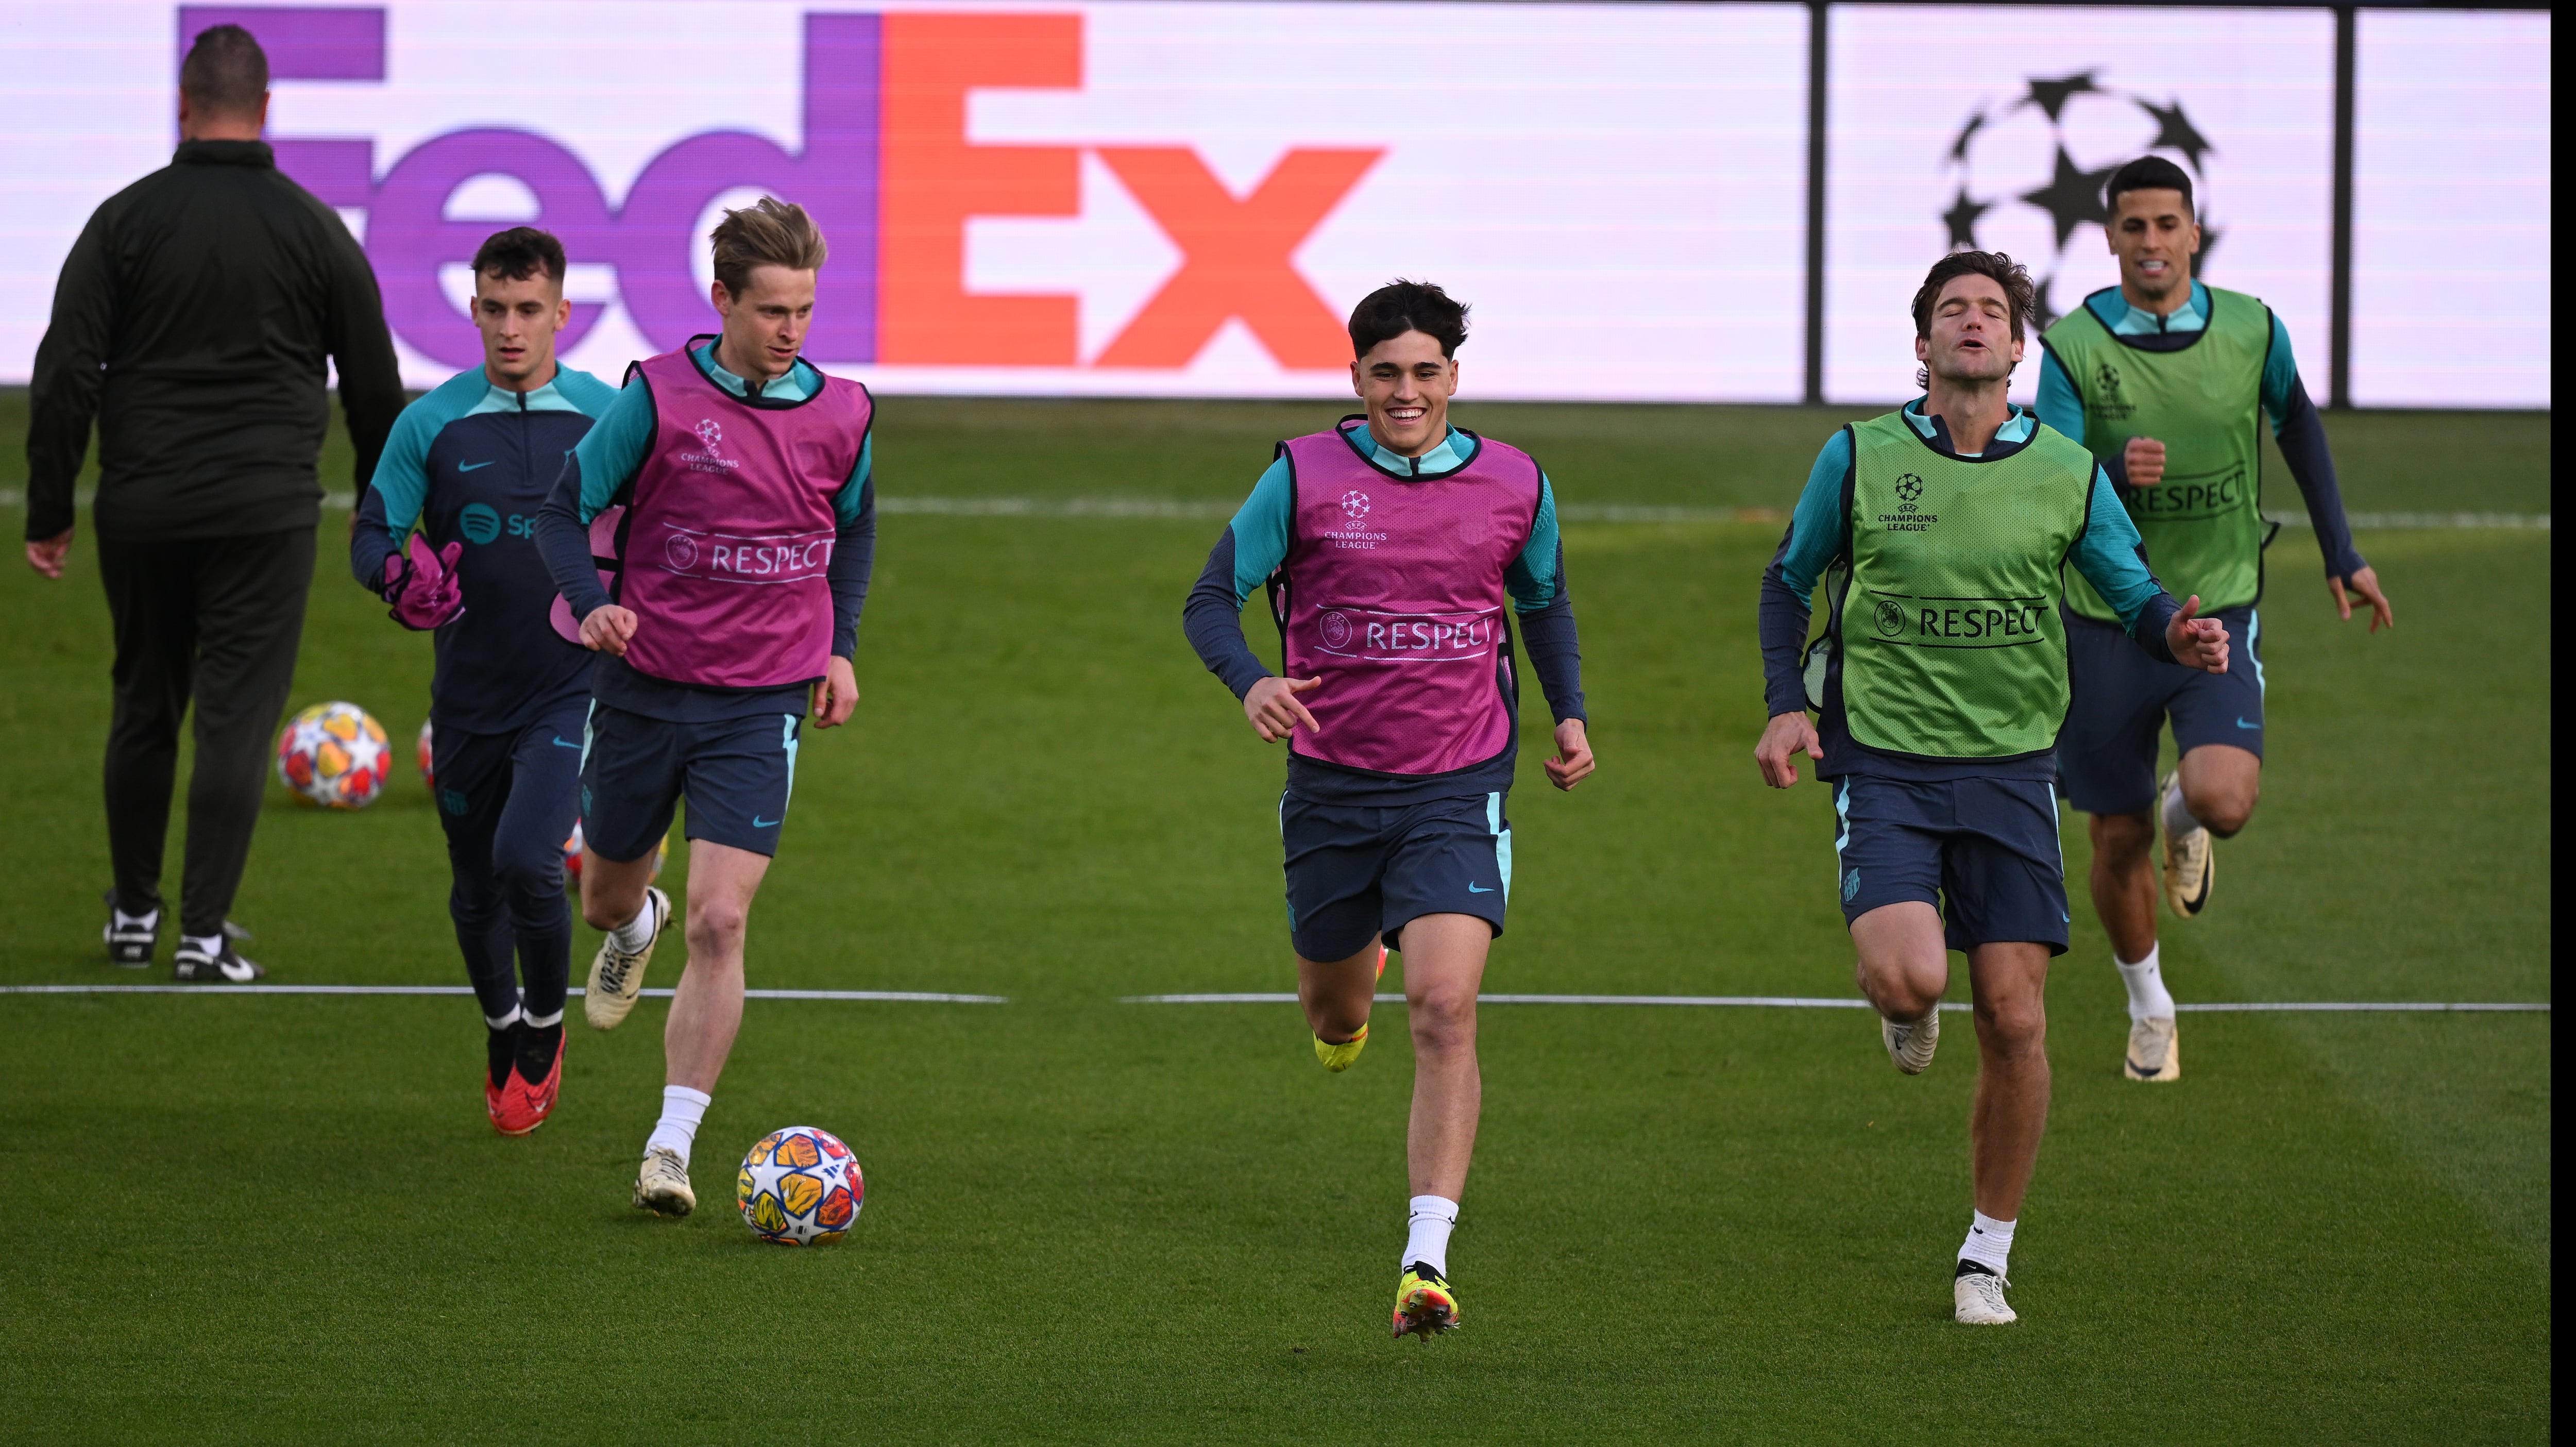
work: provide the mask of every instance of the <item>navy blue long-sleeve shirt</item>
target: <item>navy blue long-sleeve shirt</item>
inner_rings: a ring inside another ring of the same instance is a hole
[[[525,393],[494,386],[479,368],[460,374],[406,407],[392,428],[378,465],[359,502],[349,544],[352,573],[361,585],[383,594],[387,567],[416,525],[434,548],[463,544],[456,569],[465,612],[437,630],[431,716],[440,728],[472,733],[514,732],[562,701],[588,693],[591,664],[587,650],[560,637],[549,619],[557,588],[534,540],[536,518],[570,452],[619,394],[591,374],[561,367],[546,384]]]

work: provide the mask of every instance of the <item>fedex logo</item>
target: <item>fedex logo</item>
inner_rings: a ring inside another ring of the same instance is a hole
[[[1181,255],[1180,265],[1086,364],[1097,368],[1184,368],[1227,321],[1236,320],[1286,369],[1337,369],[1348,359],[1341,321],[1292,259],[1386,154],[1383,147],[1290,147],[1248,193],[1237,194],[1187,145],[974,144],[966,134],[970,91],[1080,89],[1084,83],[1084,17],[1075,13],[897,12],[807,13],[801,25],[801,145],[735,129],[684,135],[650,157],[614,206],[590,162],[554,136],[492,123],[435,134],[395,156],[379,155],[373,138],[273,135],[280,167],[331,206],[367,210],[366,241],[394,331],[420,353],[459,369],[480,361],[478,342],[439,283],[441,268],[465,264],[496,222],[448,220],[450,199],[480,177],[509,177],[537,200],[529,222],[558,234],[574,261],[613,267],[618,301],[649,345],[665,351],[715,323],[693,265],[705,243],[695,223],[711,201],[732,188],[762,188],[807,206],[832,243],[807,354],[825,363],[948,366],[1082,366],[1075,295],[977,295],[966,287],[966,232],[970,217],[1075,217],[1086,151],[1108,169]],[[178,48],[209,24],[241,23],[262,41],[275,80],[387,81],[387,10],[355,7],[180,6]],[[600,319],[605,304],[581,300],[559,344],[569,353]]]

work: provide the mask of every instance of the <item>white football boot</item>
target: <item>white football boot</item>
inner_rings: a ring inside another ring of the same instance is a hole
[[[1954,1319],[1961,1325],[2003,1325],[2017,1322],[2017,1315],[2007,1303],[2004,1293],[2009,1284],[2005,1278],[1982,1269],[1966,1269],[1958,1272],[1954,1279]]]
[[[2168,1082],[2180,1079],[2177,1022],[2171,1015],[2134,1021],[2124,1066],[2126,1078],[2142,1082]]]
[[[1938,1042],[1940,1009],[1937,1001],[1934,1008],[1918,1021],[1901,1023],[1882,1016],[1883,1041],[1891,1060],[1902,1073],[1913,1075],[1922,1073],[1932,1061]]]
[[[667,1148],[653,1148],[646,1152],[641,1163],[633,1203],[636,1207],[667,1217],[685,1217],[694,1210],[696,1199],[685,1164],[677,1153]]]
[[[2178,835],[2168,830],[2164,838],[2162,885],[2168,906],[2181,920],[2195,919],[2206,908],[2214,883],[2214,853],[2212,837],[2204,826]],[[2167,801],[2180,790],[2178,770],[2168,775],[2158,793],[2158,817],[2163,818]]]
[[[585,1018],[591,1027],[605,1031],[623,1022],[640,995],[648,962],[672,911],[668,896],[656,887],[648,887],[646,906],[653,920],[652,934],[641,950],[630,954],[618,949],[613,932],[604,938],[589,970],[584,993]]]

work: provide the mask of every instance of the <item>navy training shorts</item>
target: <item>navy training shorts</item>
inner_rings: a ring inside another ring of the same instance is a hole
[[[651,718],[595,702],[585,736],[581,783],[585,844],[606,860],[633,861],[654,851],[670,828],[676,803],[687,800],[685,835],[774,857],[792,791],[803,717],[793,713],[765,713],[714,722],[680,723]]]
[[[2218,676],[2151,658],[2117,626],[2065,613],[2071,701],[2056,747],[2063,793],[2075,809],[2095,816],[2146,813],[2154,804],[2160,731],[2169,716],[2179,754],[2209,744],[2225,744],[2263,756],[2264,690],[2257,609],[2251,605],[2211,614],[2226,623],[2231,647],[2229,672]]]
[[[2052,956],[2066,952],[2070,925],[2054,790],[2049,782],[1969,776],[1932,782],[1853,774],[1834,780],[1840,901],[1847,924],[1880,906],[1913,900],[1931,904],[1943,911],[1947,946],[1961,952],[1986,943],[2029,942],[2046,944]]]
[[[1390,807],[1326,804],[1283,795],[1280,811],[1292,945],[1300,957],[1322,963],[1350,958],[1380,935],[1389,949],[1398,949],[1403,925],[1426,914],[1457,913],[1484,919],[1498,938],[1504,929],[1511,870],[1510,826],[1503,812],[1504,794],[1497,792]]]

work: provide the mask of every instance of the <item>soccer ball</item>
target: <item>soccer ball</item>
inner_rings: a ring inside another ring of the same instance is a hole
[[[577,887],[581,875],[585,838],[581,822],[576,819],[571,833],[563,844],[565,874],[568,884]],[[667,831],[657,849],[649,878],[657,881],[666,862],[669,851],[669,839]]]
[[[433,738],[433,729],[431,721],[425,720],[417,736],[416,751],[417,766],[426,787],[435,789]]]
[[[843,1141],[819,1128],[792,1125],[762,1138],[744,1160],[737,1180],[737,1201],[744,1220],[759,1238],[778,1244],[817,1245],[840,1240],[864,1205],[864,1184],[859,1164]]]
[[[335,701],[311,706],[296,715],[281,733],[277,748],[277,770],[281,781],[303,801],[333,809],[352,810],[367,806],[380,794],[389,776],[391,755],[385,730],[374,718],[352,703]]]

